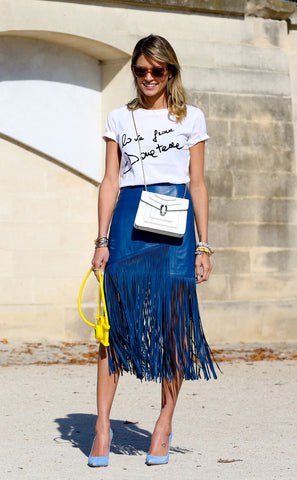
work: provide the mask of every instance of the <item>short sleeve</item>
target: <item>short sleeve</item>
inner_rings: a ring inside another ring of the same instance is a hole
[[[106,141],[107,138],[109,138],[117,142],[117,130],[118,132],[117,124],[114,112],[115,111],[111,111],[108,115],[107,117],[104,134],[102,138]]]
[[[193,123],[192,130],[189,135],[188,140],[188,146],[191,147],[195,145],[200,142],[207,140],[210,138],[207,133],[206,126],[205,118],[203,113],[200,109],[196,108],[195,109],[195,113],[193,116]]]

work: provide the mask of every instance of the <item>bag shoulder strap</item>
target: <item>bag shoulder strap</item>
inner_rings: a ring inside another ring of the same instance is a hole
[[[141,149],[139,137],[136,125],[134,114],[133,110],[131,110],[133,122],[134,123],[134,127],[138,144],[139,150],[140,159],[141,163],[143,176],[144,182],[144,186],[146,191],[147,191],[147,187],[145,175],[143,162]]]

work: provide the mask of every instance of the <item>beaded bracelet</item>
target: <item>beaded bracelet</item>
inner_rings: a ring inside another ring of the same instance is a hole
[[[95,239],[95,250],[96,248],[107,247],[108,245],[108,238],[106,237],[97,237],[99,238]]]
[[[201,255],[204,253],[210,256],[211,255],[215,252],[214,251],[211,246],[208,243],[200,242],[198,243],[197,244],[195,254],[197,255]]]

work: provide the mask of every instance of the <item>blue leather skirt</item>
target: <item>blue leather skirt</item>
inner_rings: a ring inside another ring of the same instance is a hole
[[[183,238],[178,238],[137,230],[133,226],[143,186],[121,188],[112,220],[109,237],[109,249],[110,255],[104,276],[106,300],[111,328],[110,333],[109,361],[110,373],[118,371],[129,371],[141,379],[160,380],[165,377],[171,380],[177,373],[185,379],[199,379],[201,369],[205,378],[216,377],[212,354],[204,335],[199,314],[195,277],[195,236],[193,207],[189,190],[185,191],[189,202],[186,233]],[[180,197],[184,196],[186,185],[158,184],[148,186],[149,191]]]

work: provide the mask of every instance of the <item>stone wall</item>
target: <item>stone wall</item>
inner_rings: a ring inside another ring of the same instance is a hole
[[[213,272],[209,281],[198,288],[204,326],[210,341],[296,339],[297,229],[296,215],[297,103],[297,31],[288,29],[286,21],[257,18],[253,16],[225,16],[195,12],[189,14],[173,8],[151,9],[146,1],[133,6],[131,2],[74,2],[26,0],[11,1],[0,0],[0,35],[23,37],[60,44],[101,61],[102,110],[99,114],[103,125],[108,110],[127,101],[132,96],[128,57],[136,41],[151,32],[151,27],[169,39],[175,48],[183,68],[182,74],[189,100],[205,112],[210,139],[206,149],[206,176],[210,194],[210,240],[216,250],[213,260]],[[1,337],[26,339],[59,339],[68,340],[89,338],[92,332],[79,321],[76,304],[79,285],[89,266],[92,253],[92,241],[96,232],[97,186],[74,171],[64,168],[53,158],[49,158],[12,138],[4,137],[3,132],[0,147],[1,171],[1,233]],[[85,308],[90,313],[95,299],[95,284],[91,283],[86,291]],[[290,3],[274,1],[268,4]]]
[[[81,282],[81,277],[90,263],[96,218],[97,188],[89,182],[43,157],[2,137],[0,141],[1,191],[1,224],[0,253],[1,268],[0,272],[1,286],[0,291],[1,337],[29,340],[43,339],[52,340],[57,339],[84,338],[90,334],[89,327],[85,328],[78,319],[76,301]],[[97,290],[95,283],[89,283],[84,296],[85,303],[93,302]]]
[[[243,37],[233,44],[232,52],[221,40],[213,66],[217,72],[217,83],[204,88],[202,92],[190,88],[188,93],[191,102],[204,108],[211,138],[206,151],[206,173],[210,196],[210,239],[214,238],[218,253],[214,258],[214,273],[207,287],[202,285],[200,298],[208,304],[205,308],[207,325],[217,325],[217,336],[224,340],[226,333],[222,328],[222,315],[230,339],[238,339],[238,329],[242,329],[250,339],[271,339],[296,338],[296,317],[294,309],[297,283],[296,215],[296,178],[294,136],[289,60],[285,48],[287,29],[285,22],[264,21],[259,19],[246,19],[242,32]],[[253,27],[254,37],[244,38],[244,32],[249,32],[249,27]],[[219,307],[223,313],[218,313]]]

